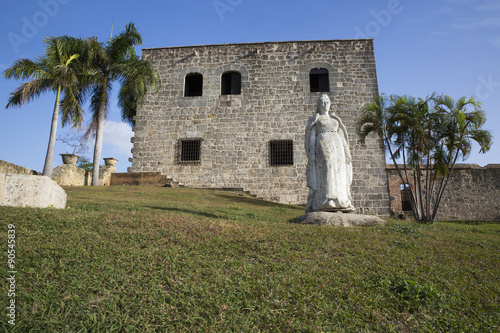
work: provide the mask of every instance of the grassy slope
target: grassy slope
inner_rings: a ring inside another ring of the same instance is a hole
[[[438,223],[423,226],[408,222],[392,221],[388,226],[364,228],[321,227],[290,224],[288,220],[303,213],[301,207],[274,204],[226,192],[203,190],[113,186],[95,188],[87,187],[67,188],[69,207],[65,210],[0,207],[0,244],[6,249],[7,223],[16,225],[17,257],[16,303],[18,307],[15,332],[138,331],[304,331],[365,332],[380,331],[408,332],[443,331],[499,331],[500,316],[500,224],[475,225]],[[0,325],[12,330],[2,309]],[[2,308],[6,303],[6,293],[2,292]]]

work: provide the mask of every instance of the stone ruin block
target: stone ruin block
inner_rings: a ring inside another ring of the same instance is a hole
[[[58,184],[62,186],[82,186],[90,184],[86,180],[86,172],[85,170],[74,165],[67,164],[63,164],[56,167],[53,171],[52,175],[52,179]]]
[[[15,174],[0,174],[0,205],[5,206],[44,208],[50,207],[63,209],[66,205],[67,195],[65,191],[56,183],[46,176],[21,175]]]

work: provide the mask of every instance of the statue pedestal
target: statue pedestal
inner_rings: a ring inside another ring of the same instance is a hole
[[[306,224],[325,225],[341,226],[345,227],[364,226],[369,226],[384,225],[388,223],[386,221],[376,216],[355,214],[348,214],[340,212],[311,212],[291,220],[292,223]]]

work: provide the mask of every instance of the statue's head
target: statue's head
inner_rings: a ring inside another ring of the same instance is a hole
[[[330,99],[328,95],[324,93],[320,95],[317,101],[317,111],[321,113],[325,113],[329,111],[330,109],[331,104]]]

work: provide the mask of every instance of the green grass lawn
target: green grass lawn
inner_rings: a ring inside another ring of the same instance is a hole
[[[16,326],[7,323],[8,281],[2,282],[0,326],[7,331],[25,332],[369,332],[499,332],[500,324],[500,224],[488,223],[471,224],[439,223],[427,225],[391,220],[387,226],[350,228],[291,224],[289,220],[303,214],[303,207],[274,204],[239,194],[219,191],[170,188],[113,186],[111,187],[68,187],[68,208],[64,210],[0,207],[0,243],[3,249],[4,276],[7,276],[8,224],[16,225]]]

